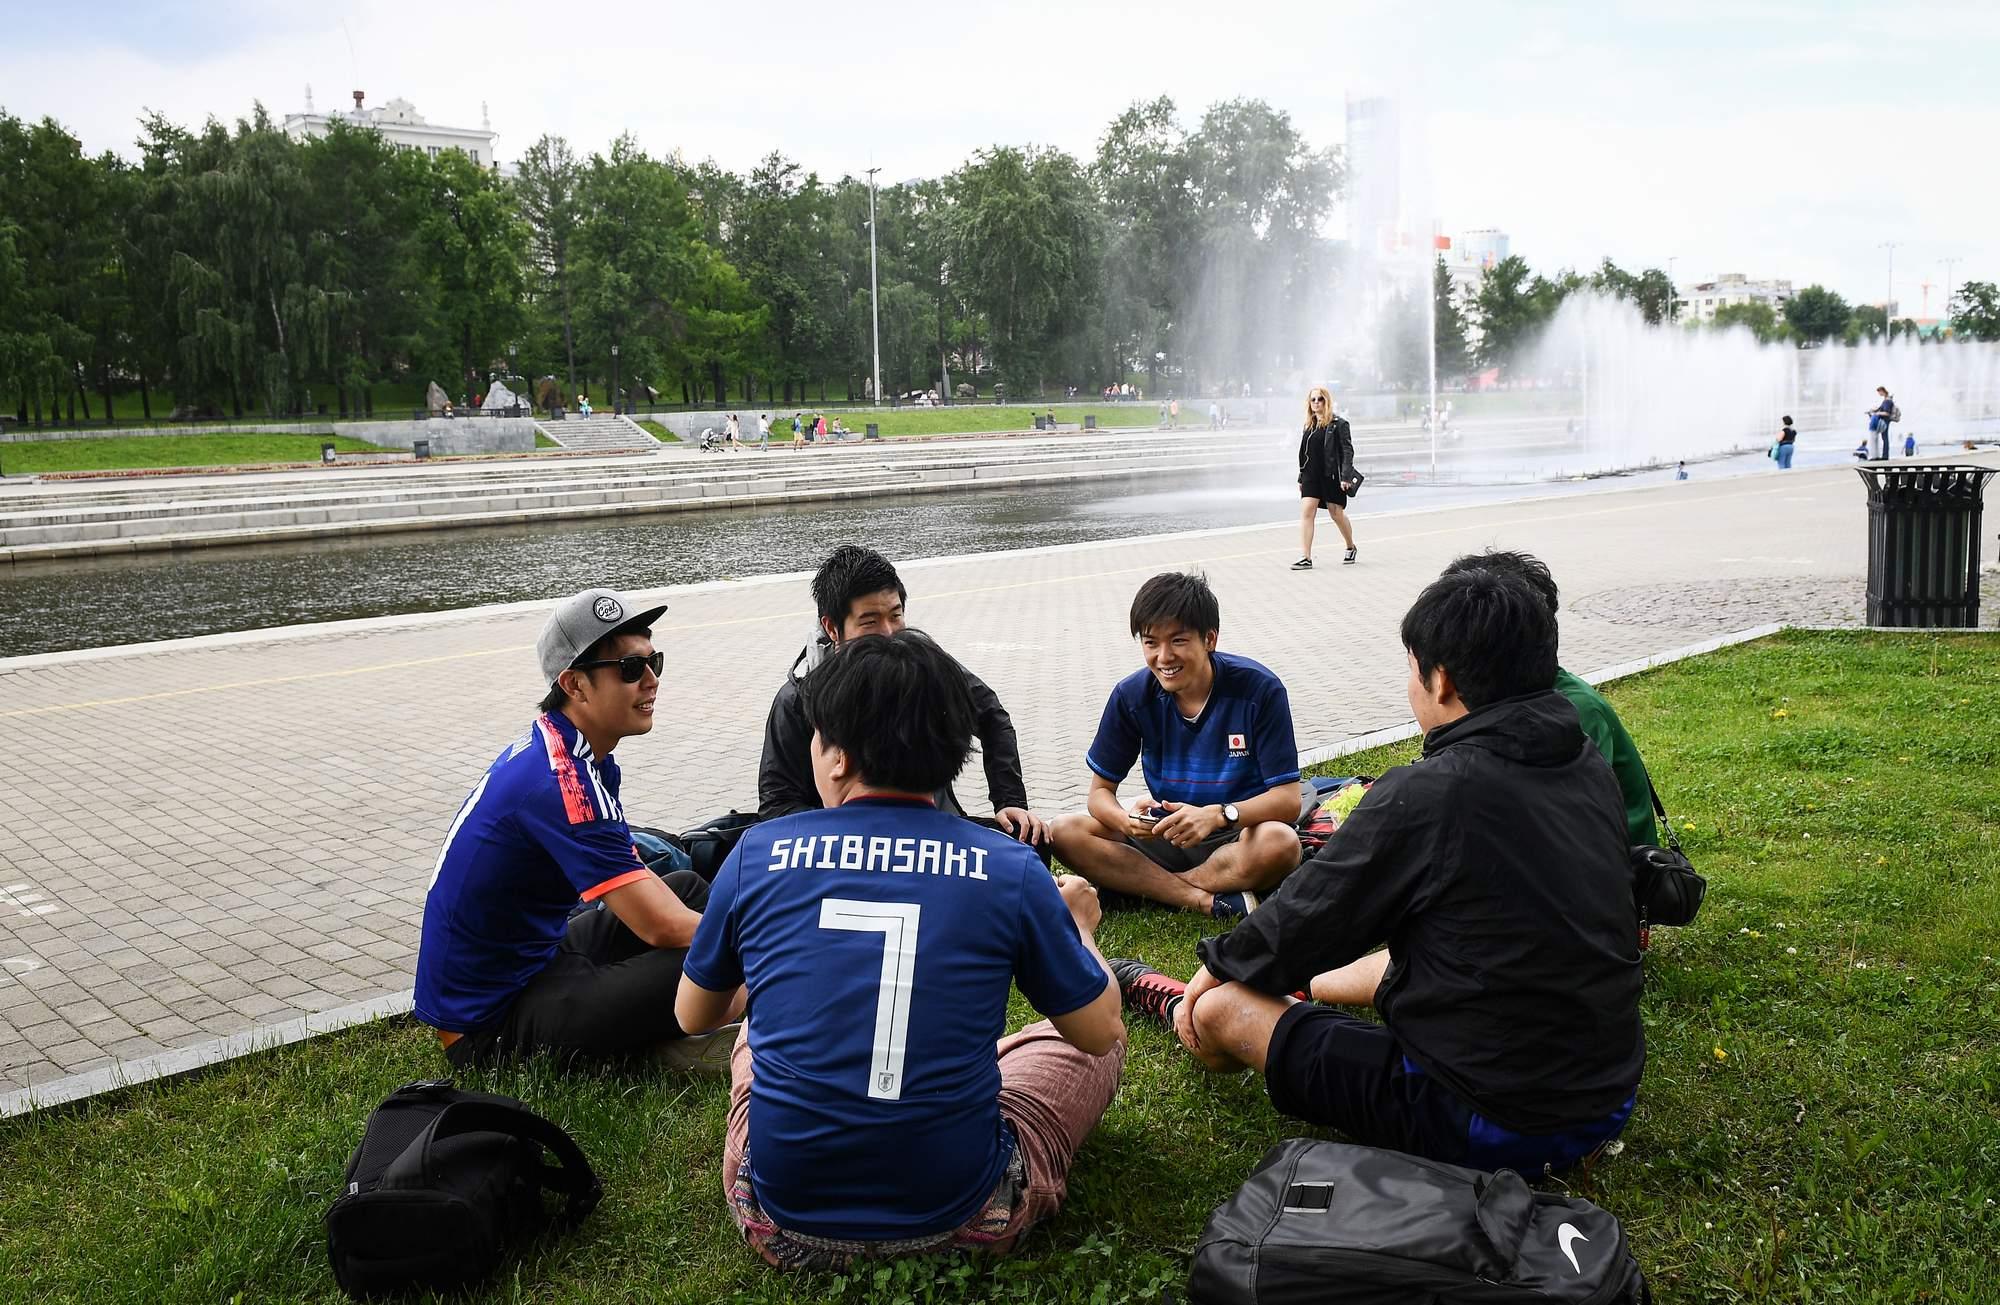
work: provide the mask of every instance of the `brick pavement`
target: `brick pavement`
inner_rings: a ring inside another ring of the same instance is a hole
[[[526,724],[539,693],[531,648],[545,611],[542,604],[180,641],[158,648],[0,660],[0,1094],[407,991],[427,876],[449,817],[491,757]],[[1322,570],[1293,574],[1294,528],[1251,528],[905,564],[911,616],[992,683],[1016,719],[1031,799],[1047,814],[1081,801],[1084,751],[1111,682],[1139,664],[1123,623],[1132,590],[1151,572],[1203,567],[1223,600],[1222,646],[1265,660],[1290,686],[1301,748],[1320,747],[1407,719],[1397,621],[1413,595],[1452,555],[1492,545],[1528,548],[1549,561],[1564,591],[1563,662],[1579,674],[1659,653],[1734,624],[1821,619],[1852,607],[1865,563],[1862,488],[1838,468],[1357,519],[1362,565],[1345,569],[1322,527]],[[804,580],[784,577],[665,590],[672,609],[655,636],[671,663],[654,733],[619,750],[633,820],[672,828],[753,800],[756,758],[767,701],[812,624]],[[976,761],[959,787],[969,803],[979,784]]]

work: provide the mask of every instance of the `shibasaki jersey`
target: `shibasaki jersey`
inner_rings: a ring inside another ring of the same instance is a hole
[[[749,985],[749,1038],[756,1068],[749,1115],[749,1164],[757,1202],[783,1229],[815,1236],[876,1241],[918,1237],[955,1228],[979,1211],[1008,1161],[1015,1142],[999,1111],[996,1043],[1004,1032],[1010,983],[1043,1015],[1060,1016],[1084,1007],[1106,989],[1107,974],[1084,945],[1050,874],[1025,845],[918,800],[863,799],[754,825],[719,871],[683,972],[688,980],[713,992]]]
[[[588,902],[651,873],[640,863],[619,801],[620,773],[614,759],[593,757],[589,742],[559,710],[542,715],[494,761],[461,806],[444,839],[427,893],[416,974],[415,1015],[424,1023],[453,1032],[471,1032],[501,1015],[516,994],[552,960],[578,898]]]
[[[1244,802],[1282,783],[1295,782],[1301,777],[1288,694],[1278,677],[1255,660],[1218,652],[1210,654],[1215,674],[1209,697],[1197,721],[1184,720],[1172,695],[1162,688],[1151,671],[1143,668],[1120,681],[1111,693],[1086,759],[1092,771],[1115,784],[1125,779],[1135,761],[1140,762],[1149,793],[1157,800],[1202,805]]]

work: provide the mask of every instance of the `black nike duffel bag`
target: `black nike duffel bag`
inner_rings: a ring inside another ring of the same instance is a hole
[[[338,1285],[357,1300],[418,1287],[444,1291],[479,1281],[497,1269],[507,1251],[542,1231],[555,1216],[574,1227],[598,1204],[602,1187],[581,1151],[562,1129],[510,1097],[459,1091],[446,1081],[415,1082],[395,1091],[369,1116],[362,1140],[346,1167],[342,1189],[326,1216],[328,1250]],[[543,1199],[545,1189],[566,1198],[559,1216],[553,1215]],[[558,1162],[554,1168],[542,1162],[544,1149]]]
[[[1240,1190],[1212,1213],[1195,1251],[1189,1296],[1202,1305],[1485,1305],[1643,1305],[1652,1299],[1616,1218],[1588,1201],[1535,1192],[1511,1169],[1488,1173],[1358,1145],[1295,1138],[1272,1148]]]

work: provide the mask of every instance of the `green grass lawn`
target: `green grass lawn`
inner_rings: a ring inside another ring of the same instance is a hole
[[[245,434],[235,435],[142,436],[30,441],[0,444],[0,466],[9,474],[319,461],[323,442],[331,442],[343,453],[397,453],[350,437],[309,435]]]
[[[1990,636],[1790,633],[1624,681],[1610,694],[1646,754],[1711,894],[1696,925],[1655,936],[1644,1003],[1651,1056],[1624,1148],[1574,1185],[1621,1216],[1662,1301],[2000,1301],[2000,898],[2000,645]],[[1201,1222],[1275,1140],[1315,1131],[1276,1117],[1254,1078],[1203,1075],[1162,1031],[1136,1026],[1122,1093],[1079,1157],[1067,1209],[1009,1262],[912,1261],[844,1276],[779,1279],[737,1244],[717,1189],[725,1087],[633,1071],[557,1076],[543,1063],[461,1081],[518,1095],[572,1131],[600,1171],[608,1196],[581,1231],[520,1259],[481,1299],[551,1301],[1142,1301],[1178,1297]],[[394,1020],[235,1062],[206,1073],[0,1125],[0,1295],[22,1300],[338,1300],[325,1260],[321,1217],[367,1110],[399,1083],[445,1072],[427,1032]],[[1207,922],[1150,911],[1107,918],[1102,944],[1184,974]],[[1409,744],[1336,763],[1338,770],[1376,772],[1413,754]]]
[[[655,419],[636,419],[635,423],[650,434],[658,441],[664,443],[677,443],[681,442],[678,436]]]

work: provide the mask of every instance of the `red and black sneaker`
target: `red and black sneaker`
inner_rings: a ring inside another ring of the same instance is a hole
[[[1122,1002],[1126,1009],[1151,1018],[1169,1028],[1173,1026],[1173,1008],[1186,992],[1186,984],[1131,958],[1116,958],[1107,962],[1118,983]]]

